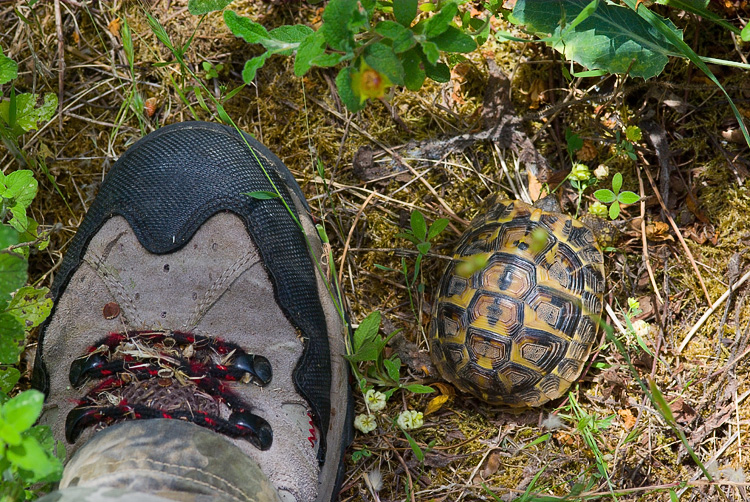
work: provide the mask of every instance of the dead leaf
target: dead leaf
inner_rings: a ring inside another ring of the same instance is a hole
[[[591,161],[597,158],[598,152],[594,143],[590,140],[584,140],[582,148],[576,152],[576,156],[578,160],[585,162]]]
[[[444,404],[448,402],[452,398],[447,395],[438,395],[430,400],[426,407],[424,412],[424,416],[426,416],[436,412],[440,410]]]
[[[631,411],[631,409],[624,409],[618,410],[618,414],[622,418],[623,422],[623,428],[628,431],[632,429],[635,425],[637,420]]]
[[[494,450],[489,455],[481,472],[481,477],[486,480],[493,475],[498,471],[501,465],[502,456],[498,450]]]
[[[547,90],[547,81],[540,79],[535,79],[531,84],[529,90],[523,93],[528,95],[530,100],[529,109],[535,109],[539,108],[540,104],[546,102],[546,98],[544,94]]]
[[[647,239],[653,241],[660,242],[668,240],[670,241],[674,241],[673,237],[670,233],[670,228],[668,224],[664,222],[658,221],[653,221],[646,224],[645,230]]]
[[[118,18],[114,18],[108,25],[108,30],[113,36],[118,37],[119,37],[120,33],[121,23],[119,16]]]
[[[446,395],[453,398],[456,394],[455,388],[451,385],[444,383],[440,382],[436,382],[430,385],[438,389],[442,395]]]
[[[679,397],[671,402],[669,406],[677,422],[681,424],[691,423],[696,416],[696,412],[691,406],[686,403],[682,397]]]
[[[158,106],[158,98],[154,97],[151,97],[145,100],[144,107],[145,113],[149,118],[153,116]]]

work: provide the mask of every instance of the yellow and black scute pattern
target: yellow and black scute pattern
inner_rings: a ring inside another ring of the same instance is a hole
[[[432,358],[444,378],[460,389],[493,404],[518,407],[537,406],[561,396],[579,376],[595,339],[601,314],[604,289],[603,257],[592,232],[580,222],[566,215],[544,211],[519,201],[501,200],[494,196],[484,203],[485,210],[473,222],[461,238],[454,255],[441,280],[429,331]],[[464,277],[460,275],[461,263],[476,255],[480,255],[481,268]]]

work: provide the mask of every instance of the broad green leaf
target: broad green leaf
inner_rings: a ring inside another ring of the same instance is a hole
[[[279,196],[276,192],[268,191],[261,190],[252,192],[244,193],[243,194],[257,200],[267,200],[272,199],[279,198]]]
[[[18,66],[17,63],[10,58],[4,55],[1,46],[0,49],[0,86],[8,82],[9,82],[17,77],[17,70]]]
[[[610,207],[609,208],[609,215],[611,220],[616,220],[620,213],[620,206],[618,201],[614,201]]]
[[[266,28],[246,17],[240,16],[233,11],[227,9],[223,15],[225,23],[230,30],[236,37],[240,37],[248,43],[257,43],[262,44],[266,41],[272,39]]]
[[[441,51],[447,52],[466,53],[474,51],[478,46],[472,37],[464,33],[457,28],[450,26],[446,31],[439,35],[430,39]]]
[[[428,39],[435,37],[446,31],[450,25],[458,11],[458,8],[456,4],[451,2],[451,3],[444,4],[440,11],[427,20],[424,26],[423,35]]]
[[[266,52],[258,56],[253,58],[247,61],[246,62],[242,73],[243,81],[247,84],[251,84],[255,77],[258,69],[262,67],[270,56],[272,52]]]
[[[11,391],[21,377],[19,370],[12,366],[0,369],[0,391],[6,394]]]
[[[37,192],[38,183],[34,177],[32,171],[28,170],[19,170],[11,173],[5,177],[4,181],[5,189],[2,193],[2,197],[8,199],[15,199],[15,203],[26,209],[31,203]]]
[[[407,433],[404,429],[401,429],[402,433],[404,434],[408,441],[415,455],[416,459],[420,462],[424,462],[424,453],[417,443],[412,437],[411,435]]]
[[[398,232],[395,237],[398,238],[402,238],[407,240],[413,243],[415,246],[420,243],[420,240],[415,237],[412,233],[408,232]]]
[[[22,438],[20,444],[11,446],[7,449],[6,454],[8,459],[13,464],[20,468],[33,473],[33,481],[39,480],[46,477],[56,471],[58,462],[57,459],[50,458],[42,448],[34,437],[28,436]]]
[[[346,67],[341,69],[336,78],[337,91],[341,100],[348,109],[353,112],[357,112],[363,108],[364,104],[354,92],[352,88],[352,82],[351,73],[354,69],[351,67]]]
[[[748,22],[742,30],[740,35],[743,42],[747,42],[750,41],[750,22]]]
[[[391,48],[381,42],[376,42],[366,47],[364,53],[364,58],[368,65],[388,78],[393,84],[400,85],[404,85],[404,70],[401,62]]]
[[[434,221],[430,227],[427,238],[428,241],[430,241],[439,235],[447,226],[449,224],[449,220],[446,218],[441,218]]]
[[[619,193],[620,190],[622,186],[623,180],[622,174],[618,172],[614,174],[612,181],[612,190],[615,194]]]
[[[385,342],[381,339],[367,340],[353,355],[347,357],[347,359],[353,362],[376,361],[382,351]]]
[[[330,0],[325,9],[322,16],[323,22],[321,29],[329,46],[334,49],[346,52],[351,52],[354,46],[353,34],[350,25],[353,20],[355,12],[357,8],[357,0]]]
[[[420,211],[415,209],[411,214],[410,219],[410,224],[412,231],[417,239],[420,241],[424,241],[427,235],[427,228],[426,223],[424,217]]]
[[[188,0],[188,9],[191,14],[200,16],[205,14],[223,9],[234,0]]]
[[[16,364],[21,352],[25,334],[23,325],[13,316],[8,313],[0,313],[0,364]]]
[[[397,0],[393,2],[393,13],[398,23],[408,28],[416,16],[418,3],[418,0]]]
[[[355,331],[353,336],[354,348],[355,353],[357,353],[364,343],[377,337],[381,321],[381,315],[379,311],[373,311],[363,320]]]
[[[421,46],[427,62],[432,65],[436,65],[440,56],[440,52],[437,46],[434,42],[426,41],[422,42]]]
[[[416,41],[413,34],[410,30],[395,22],[389,20],[385,20],[378,23],[375,28],[376,33],[392,41],[392,49],[394,53],[399,54],[404,52],[410,49],[416,45]]]
[[[52,299],[48,297],[49,291],[47,287],[38,289],[31,286],[24,286],[17,291],[10,302],[6,310],[10,314],[16,318],[16,320],[28,330],[32,329],[42,323],[50,313],[53,304]]]
[[[60,480],[62,472],[62,462],[66,459],[65,450],[65,445],[61,442],[56,442],[54,438],[50,427],[37,425],[27,431],[23,436],[34,438],[39,444],[44,451],[52,467],[51,473],[39,477],[36,481],[53,482]],[[56,452],[55,450],[56,443],[57,445]]]
[[[23,257],[16,253],[9,251],[0,251],[0,310],[6,307],[12,293],[22,286],[23,286],[27,278],[27,262]],[[12,245],[18,244],[19,232],[7,225],[0,225],[0,249],[3,250]]]
[[[634,204],[640,200],[640,196],[630,191],[624,191],[618,194],[618,201],[623,204]]]
[[[423,60],[424,69],[426,76],[437,82],[441,83],[445,83],[450,81],[450,70],[447,65],[443,63],[431,64],[429,61]]]
[[[647,79],[661,73],[675,47],[668,39],[633,10],[607,2],[599,2],[598,7],[575,26],[572,22],[591,4],[590,0],[518,0],[513,11],[513,19],[530,31],[539,34],[547,44],[570,59],[592,70],[601,69],[609,72],[641,77]],[[682,40],[682,34],[669,20],[663,20],[674,36]]]
[[[400,378],[400,373],[401,361],[397,356],[393,359],[383,359],[383,364],[387,371],[389,376],[393,381],[398,382]]]
[[[411,392],[416,393],[430,393],[435,392],[433,388],[431,387],[419,384],[411,384],[404,387]]]
[[[46,93],[43,98],[43,102],[37,106],[38,95],[32,94],[20,94],[16,96],[15,121],[11,120],[12,112],[9,101],[4,101],[0,102],[0,117],[7,124],[14,124],[13,134],[19,136],[25,132],[37,129],[39,122],[46,122],[53,116],[58,104],[58,100],[56,95],[52,93]]]
[[[312,65],[320,67],[332,67],[347,59],[347,56],[336,53],[330,53],[326,54],[322,54],[316,57],[312,61]]]
[[[610,204],[616,200],[616,196],[611,190],[607,189],[599,189],[594,192],[594,197],[601,202],[605,204]]]
[[[319,31],[309,34],[301,41],[296,54],[294,66],[294,73],[298,76],[302,76],[306,74],[313,65],[313,60],[319,56],[324,55],[326,44],[324,35]]]
[[[426,77],[425,71],[422,67],[422,58],[419,47],[415,47],[399,56],[400,57],[405,74],[405,86],[410,90],[415,91],[420,90]]]
[[[429,242],[421,242],[416,246],[421,255],[426,255],[429,251],[433,245]]]
[[[28,227],[28,219],[25,208],[19,205],[15,205],[10,208],[10,210],[12,217],[7,223],[20,233],[24,233]]]
[[[303,25],[284,25],[270,31],[272,38],[278,41],[283,42],[291,46],[288,50],[281,50],[277,52],[282,55],[290,55],[294,49],[298,49],[300,43],[315,32],[310,27]]]
[[[35,390],[28,390],[19,394],[11,399],[2,406],[2,416],[5,422],[10,425],[19,433],[23,432],[30,428],[36,421],[41,413],[44,399],[44,395],[40,392]]]

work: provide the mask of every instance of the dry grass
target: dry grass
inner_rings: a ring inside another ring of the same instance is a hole
[[[638,192],[643,185],[644,203],[624,210],[617,249],[606,254],[609,291],[606,300],[620,317],[629,297],[638,298],[652,328],[643,338],[656,357],[649,356],[633,338],[617,334],[625,348],[623,353],[602,335],[584,375],[565,402],[515,414],[460,395],[429,416],[413,436],[427,453],[424,462],[417,461],[405,438],[391,427],[356,437],[351,451],[369,450],[370,456],[349,464],[341,500],[492,500],[513,500],[527,493],[563,497],[578,489],[572,499],[668,500],[670,488],[683,500],[746,500],[746,472],[750,471],[748,349],[750,319],[746,285],[737,289],[679,353],[684,336],[709,306],[687,254],[671,228],[661,233],[649,225],[647,249],[642,248],[642,221],[655,226],[667,221],[645,172],[650,172],[693,256],[713,302],[737,279],[729,274],[729,259],[738,252],[739,272],[746,272],[750,234],[750,195],[745,184],[749,168],[747,146],[721,137],[736,125],[724,98],[683,61],[673,61],[658,80],[613,86],[615,79],[564,82],[553,54],[539,47],[492,43],[457,68],[451,84],[426,86],[420,93],[398,91],[388,105],[375,102],[357,116],[350,115],[331,94],[334,72],[314,71],[303,79],[294,77],[289,59],[273,58],[250,85],[228,103],[227,110],[240,127],[258,137],[287,163],[325,223],[338,258],[352,230],[341,281],[355,322],[377,309],[384,313],[386,334],[400,327],[407,343],[396,348],[408,365],[409,382],[433,383],[440,380],[423,364],[429,311],[446,255],[485,195],[499,190],[512,196],[513,156],[484,142],[433,160],[414,158],[408,143],[478,132],[487,70],[483,57],[492,57],[512,79],[512,99],[531,137],[556,169],[565,169],[564,129],[569,127],[593,143],[592,167],[612,155],[613,131],[648,118],[662,126],[671,152],[672,170],[660,170],[657,152],[646,139],[638,144],[638,162],[619,158],[609,167],[624,174],[626,188]],[[187,41],[199,21],[187,12],[184,1],[112,2],[59,0],[62,24],[55,22],[55,2],[39,2],[32,10],[22,2],[0,2],[0,44],[20,65],[17,87],[25,91],[61,93],[62,112],[38,131],[23,137],[25,152],[45,158],[52,179],[39,172],[40,190],[32,214],[41,225],[62,224],[48,249],[32,256],[32,279],[49,285],[68,243],[109,167],[136,139],[164,124],[193,119],[216,120],[201,108],[177,64],[153,66],[173,58],[148,28],[142,5],[158,19],[178,44]],[[239,86],[241,67],[254,50],[233,37],[214,14],[201,25],[185,58],[198,74],[203,60],[225,67],[209,89]],[[399,270],[402,256],[413,267],[412,245],[394,236],[407,227],[411,210],[420,209],[429,220],[450,216],[451,222],[423,266],[424,295],[419,295],[416,320],[401,275],[376,268],[376,263]],[[293,3],[274,3],[240,2],[234,8],[271,26],[319,20],[319,7]],[[700,54],[739,59],[727,33],[693,19],[683,19],[687,39]],[[679,428],[715,478],[709,483],[665,419],[640,387],[636,378],[652,379],[665,395]],[[722,68],[720,78],[745,114],[750,110],[746,73]],[[371,147],[383,179],[367,182],[356,174],[351,161],[360,147]],[[398,392],[385,412],[393,416],[406,407],[423,411],[432,396]],[[135,73],[130,74],[123,51],[117,19],[129,21],[135,44]],[[134,92],[155,101],[155,114],[149,117],[125,105]],[[364,477],[379,469],[384,487],[377,493],[369,488]],[[59,86],[58,32],[64,45],[64,72]],[[3,170],[16,169],[12,156],[0,149]],[[566,188],[567,211],[575,211],[574,192]],[[397,167],[392,152],[398,152],[412,169]],[[315,173],[316,158],[325,166],[325,181]],[[650,281],[644,251],[656,282]],[[635,375],[624,356],[633,359]],[[19,20],[14,7],[29,21]]]

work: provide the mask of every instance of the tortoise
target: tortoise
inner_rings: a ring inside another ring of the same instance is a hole
[[[460,389],[492,404],[519,407],[537,406],[561,396],[580,375],[596,336],[603,303],[604,281],[603,256],[592,231],[572,217],[517,201],[503,200],[495,195],[486,200],[483,209],[460,239],[451,262],[444,271],[433,307],[429,333],[432,359],[443,377]]]

